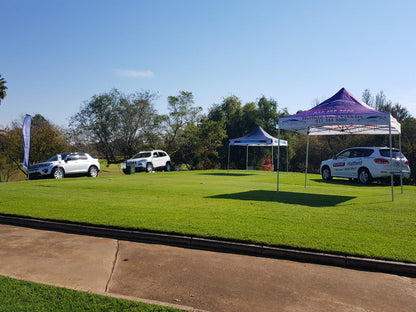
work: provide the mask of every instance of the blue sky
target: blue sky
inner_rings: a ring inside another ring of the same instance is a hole
[[[316,99],[323,100],[331,96],[343,87],[359,98],[366,87],[374,94],[383,89],[388,99],[402,104],[416,117],[416,18],[416,1],[233,1],[172,0],[168,1],[10,1],[0,0],[0,18],[2,30],[0,53],[0,73],[7,82],[7,96],[0,106],[0,129],[27,113],[32,115],[39,113],[57,125],[66,126],[70,117],[79,111],[80,105],[94,95],[116,88],[125,93],[143,89],[158,92],[159,97],[155,104],[159,113],[167,113],[167,96],[179,94],[180,89],[194,93],[195,104],[204,108],[205,112],[215,103],[220,103],[224,97],[236,94],[244,103],[257,100],[261,95],[275,99],[282,108],[287,107],[290,113],[311,108]]]

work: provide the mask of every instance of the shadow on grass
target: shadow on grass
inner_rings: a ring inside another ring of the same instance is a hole
[[[334,179],[328,181],[321,179],[312,179],[310,180],[319,183],[331,185],[344,185],[354,187],[375,187],[386,186],[390,186],[390,181],[378,181],[376,180],[369,184],[362,184],[357,181],[353,181],[346,179],[338,179],[334,178]],[[397,185],[396,182],[395,185]]]
[[[228,173],[224,172],[226,173],[199,173],[199,175],[205,175],[220,176],[224,176],[224,177],[228,176],[232,177],[239,176],[248,176],[256,174],[254,173]]]
[[[289,204],[304,205],[304,206],[317,207],[336,206],[336,205],[347,201],[355,198],[356,197],[346,196],[326,195],[305,193],[289,192],[279,191],[278,195],[275,191],[256,190],[251,191],[243,192],[238,193],[226,194],[211,196],[208,198],[229,199],[240,200],[263,201],[277,202]]]

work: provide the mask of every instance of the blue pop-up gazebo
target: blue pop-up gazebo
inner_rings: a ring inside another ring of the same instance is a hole
[[[228,154],[228,161],[227,172],[229,171],[230,153],[230,146],[246,146],[246,169],[248,169],[248,146],[268,146],[272,147],[272,160],[273,158],[273,146],[288,146],[288,142],[285,140],[280,140],[280,145],[278,139],[273,137],[265,131],[258,125],[253,131],[246,135],[242,137],[234,139],[229,139]]]

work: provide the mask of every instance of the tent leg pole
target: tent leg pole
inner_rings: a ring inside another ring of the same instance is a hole
[[[392,157],[392,139],[391,124],[391,120],[390,118],[389,127],[389,138],[390,156],[390,163],[391,181],[391,185],[392,201],[394,201],[394,181],[393,174]]]
[[[279,165],[280,151],[280,128],[279,126],[278,133],[278,147],[277,164],[276,168],[277,172],[277,193],[279,193],[279,169],[280,163]]]
[[[227,170],[227,174],[229,174],[230,159],[230,143],[228,146],[228,155]]]
[[[272,175],[273,177],[273,173],[274,169],[273,166],[274,168],[273,161],[273,155],[274,157],[273,152],[273,144],[272,146],[272,155],[271,159],[272,161],[271,161]]]
[[[402,175],[403,170],[400,170],[400,180],[401,190],[401,194],[403,194],[403,173]],[[400,157],[400,161],[401,159],[402,150],[401,141],[401,132],[399,135],[399,143]]]
[[[306,156],[305,173],[305,189],[307,185],[307,179],[308,163],[308,157],[309,141],[309,130],[308,128],[307,135],[307,141],[306,152]]]
[[[288,174],[288,145],[286,146],[287,156],[287,161],[286,166],[287,172]]]
[[[248,144],[246,147],[246,170],[248,170]]]

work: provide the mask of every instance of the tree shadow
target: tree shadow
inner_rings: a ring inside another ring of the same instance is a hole
[[[282,203],[291,204],[301,205],[313,207],[318,207],[335,206],[339,204],[355,198],[357,197],[348,196],[313,194],[307,193],[289,192],[279,191],[279,194],[275,191],[253,190],[254,191],[240,192],[241,193],[223,194],[211,196],[207,198],[229,199],[240,200],[261,201],[278,202]]]

